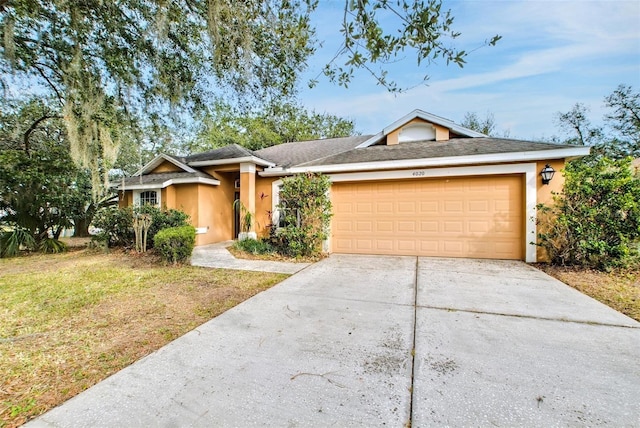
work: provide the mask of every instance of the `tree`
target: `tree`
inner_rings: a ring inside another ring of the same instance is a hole
[[[401,56],[405,56],[407,50],[414,53],[418,66],[424,63],[428,64],[439,58],[463,68],[468,53],[451,47],[450,42],[461,35],[453,29],[454,18],[449,10],[443,10],[441,0],[415,1],[399,0],[395,2],[362,0],[356,1],[345,0],[341,25],[341,32],[344,39],[334,58],[325,67],[323,72],[330,80],[346,87],[352,81],[355,69],[364,69],[382,86],[391,91],[398,91],[402,89],[389,77],[384,65],[394,62]],[[497,35],[485,41],[484,45],[494,45],[502,38]]]
[[[315,0],[212,0],[206,1],[178,0],[123,0],[101,1],[71,0],[1,0],[0,5],[0,31],[3,35],[0,54],[0,67],[3,83],[11,76],[27,81],[39,91],[47,91],[56,98],[66,126],[73,159],[77,164],[90,170],[94,187],[104,184],[123,138],[138,134],[135,124],[149,125],[153,121],[179,121],[182,112],[192,113],[203,107],[211,97],[211,86],[250,100],[270,101],[288,98],[294,94],[299,75],[319,45],[309,19],[319,3]],[[329,79],[346,86],[357,68],[370,72],[379,83],[391,90],[397,90],[395,83],[388,77],[383,65],[409,50],[416,56],[419,66],[441,57],[462,67],[467,53],[450,46],[450,40],[457,38],[451,13],[442,9],[441,0],[378,2],[345,0],[342,22],[343,46],[323,71]],[[395,28],[380,25],[390,17],[396,18]],[[497,36],[483,43],[490,46],[498,40]],[[94,191],[94,199],[102,192]]]
[[[43,236],[50,233],[57,238],[63,227],[74,225],[76,236],[88,236],[88,227],[99,204],[92,200],[91,176],[87,170],[75,167],[69,155],[69,145],[61,116],[48,99],[34,98],[26,101],[14,100],[4,100],[0,114],[0,157],[2,161],[0,168],[0,204],[11,214],[2,220],[29,230],[36,242]]]
[[[500,137],[507,138],[510,134],[508,130],[503,131],[500,135],[497,131],[497,127],[493,113],[487,112],[484,119],[480,119],[476,112],[467,112],[464,117],[461,126],[484,134],[493,137]]]
[[[634,91],[631,86],[620,85],[614,92],[605,98],[605,105],[613,111],[604,116],[606,127],[596,127],[591,124],[588,116],[589,108],[583,104],[577,102],[570,112],[556,114],[559,127],[568,132],[569,136],[564,140],[566,144],[591,145],[593,157],[605,156],[615,159],[621,159],[628,156],[635,157],[640,157],[640,93]],[[589,157],[587,161],[593,158]]]
[[[218,102],[202,121],[202,126],[195,140],[188,143],[185,149],[189,152],[203,151],[235,143],[252,150],[257,150],[262,148],[287,142],[300,141],[347,136],[355,134],[353,122],[336,116],[309,111],[296,104],[290,103],[272,105],[266,109],[255,110],[249,113],[236,109],[223,102]]]
[[[576,103],[570,111],[565,113],[557,113],[556,119],[559,127],[565,131],[573,135],[564,141],[566,144],[585,145],[593,146],[601,142],[603,135],[602,129],[598,128],[592,126],[588,118],[589,109],[583,103]]]
[[[327,238],[332,206],[328,193],[331,184],[329,178],[320,174],[306,173],[284,178],[280,191],[280,201],[278,207],[280,218],[284,226],[280,228],[271,227],[270,242],[279,252],[292,257],[305,257],[319,255],[322,251],[322,242]]]
[[[586,266],[601,269],[605,269],[618,266],[626,266],[630,263],[637,262],[640,233],[640,177],[633,175],[629,158],[615,161],[602,157],[589,163],[581,162],[569,162],[565,170],[565,181],[563,193],[555,196],[553,207],[540,206],[539,225],[539,244],[547,249],[552,262],[557,264]]]
[[[63,229],[72,225],[67,211],[69,189],[73,186],[73,174],[69,174],[69,158],[59,147],[53,146],[41,151],[33,151],[29,154],[22,150],[0,150],[0,208],[5,214],[0,221],[10,229],[29,236],[32,249],[36,249],[49,238],[58,239]]]
[[[620,155],[626,155],[634,157],[640,157],[640,92],[635,92],[631,86],[625,85],[619,85],[617,89],[610,95],[605,98],[605,103],[608,108],[614,109],[612,113],[606,115],[605,118],[613,129],[620,134],[615,139],[615,144],[611,144],[612,149],[617,149]]]

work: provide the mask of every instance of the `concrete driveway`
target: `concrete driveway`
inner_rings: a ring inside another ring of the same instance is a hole
[[[517,262],[333,255],[232,309],[32,422],[30,426],[64,427],[81,426],[383,426],[546,426],[587,425],[638,426],[640,417],[640,324],[585,296],[525,264]]]

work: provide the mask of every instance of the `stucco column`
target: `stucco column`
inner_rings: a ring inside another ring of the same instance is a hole
[[[255,226],[256,217],[255,212],[255,185],[256,165],[252,163],[240,163],[240,200],[245,209],[251,213],[253,220],[250,230],[246,237],[256,239]],[[241,222],[243,214],[241,211]]]

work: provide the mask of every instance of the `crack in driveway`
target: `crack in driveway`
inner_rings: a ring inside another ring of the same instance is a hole
[[[439,310],[449,312],[458,312],[499,316],[537,320],[554,321],[566,323],[573,323],[597,326],[624,328],[633,329],[640,329],[640,326],[636,326],[602,322],[588,321],[574,320],[563,318],[544,317],[538,316],[489,311],[468,309],[460,309],[452,307],[448,307],[424,305],[416,305],[416,308]]]

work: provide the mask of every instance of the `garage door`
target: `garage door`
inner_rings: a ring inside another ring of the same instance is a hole
[[[340,183],[333,183],[331,190],[333,209],[331,244],[334,253],[368,254],[418,255],[427,256],[510,259],[523,259],[524,248],[523,187],[522,175],[491,176]]]

